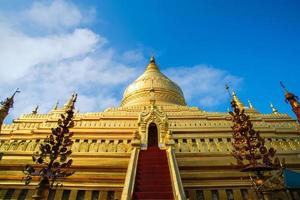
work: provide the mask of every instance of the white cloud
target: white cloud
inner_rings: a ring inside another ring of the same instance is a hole
[[[52,30],[60,30],[66,28],[70,28],[78,26],[82,22],[83,18],[81,11],[75,5],[70,2],[61,0],[56,0],[47,2],[43,1],[43,2],[38,1],[34,2],[31,8],[24,12],[26,17],[37,26],[45,28]]]
[[[83,28],[82,24],[85,20],[85,16],[80,8],[66,1],[59,0],[44,2],[35,2],[29,10],[24,11],[30,19],[26,25],[34,29],[47,28],[55,31],[42,34],[32,35],[19,26],[14,26],[15,22],[11,22],[9,17],[1,16],[5,21],[0,24],[0,98],[3,99],[11,94],[18,86],[22,92],[16,96],[16,103],[10,117],[15,118],[24,113],[29,113],[37,104],[40,108],[39,112],[47,113],[53,106],[58,99],[62,106],[74,91],[79,93],[77,107],[82,112],[99,111],[111,106],[117,106],[121,100],[122,94],[126,86],[140,74],[144,68],[145,59],[141,49],[137,49],[120,52],[110,45],[107,39],[87,28]],[[166,74],[179,84],[183,91],[187,100],[205,107],[214,106],[224,102],[226,95],[224,88],[225,83],[229,83],[234,86],[242,81],[241,79],[221,70],[208,66],[198,65],[191,68],[187,67],[178,67],[166,70]],[[69,19],[72,15],[75,19]]]
[[[188,102],[192,102],[197,105],[201,105],[201,108],[213,107],[221,104],[228,98],[228,94],[225,89],[225,84],[228,84],[235,88],[238,85],[242,82],[242,78],[232,75],[227,72],[211,66],[203,65],[197,65],[193,67],[182,67],[170,68],[166,70],[166,74],[170,76],[172,80],[179,84],[183,91],[186,99]]]
[[[91,31],[87,29],[76,29],[70,33],[54,35],[48,35],[41,37],[31,37],[17,30],[13,30],[4,25],[0,25],[0,66],[1,73],[0,78],[1,81],[12,81],[25,75],[29,70],[33,70],[33,66],[46,63],[59,62],[65,59],[71,58],[93,52],[98,47],[105,43],[105,39]]]
[[[0,89],[1,99],[11,94],[15,88],[19,87],[22,92],[16,96],[16,103],[11,115],[14,119],[23,113],[28,113],[38,104],[40,108],[40,112],[48,112],[58,99],[63,104],[75,90],[79,94],[77,106],[81,112],[96,111],[112,106],[118,105],[122,92],[119,88],[124,88],[137,74],[137,70],[125,63],[134,63],[136,68],[137,58],[143,59],[138,51],[118,52],[112,47],[108,45],[107,39],[87,28],[79,28],[84,20],[79,16],[83,16],[79,8],[64,1],[55,1],[50,4],[46,2],[42,2],[34,3],[31,9],[23,12],[31,16],[31,24],[26,25],[32,26],[36,29],[46,26],[49,28],[60,28],[56,32],[33,35],[28,34],[25,29],[19,26],[13,26],[18,23],[9,21],[9,17],[1,16],[5,22],[0,23],[0,72]],[[79,21],[67,21],[71,15],[76,15]],[[127,58],[127,62],[124,62],[123,55],[132,55]],[[45,19],[44,23],[38,23],[41,21],[34,21],[35,17],[39,20]],[[70,10],[67,7],[71,5]]]

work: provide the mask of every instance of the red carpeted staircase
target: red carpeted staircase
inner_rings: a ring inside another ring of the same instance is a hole
[[[139,155],[135,185],[133,199],[137,200],[142,199],[173,199],[173,195],[170,175],[167,158],[166,152],[154,146],[150,146],[147,150],[141,150]]]

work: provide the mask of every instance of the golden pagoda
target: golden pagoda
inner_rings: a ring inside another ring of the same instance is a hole
[[[67,200],[79,199],[102,200],[158,199],[153,193],[160,194],[160,199],[221,200],[232,199],[236,200],[257,199],[248,175],[237,168],[235,159],[232,155],[232,125],[229,114],[225,112],[207,112],[195,107],[191,107],[187,105],[182,91],[178,85],[162,73],[152,57],[144,73],[129,86],[125,91],[119,107],[107,108],[104,112],[75,113],[74,119],[75,125],[70,131],[74,132],[71,158],[75,161],[71,164],[75,174],[60,181],[61,185],[51,189],[48,199]],[[65,112],[74,96],[62,107],[56,106],[46,114],[40,114],[37,109],[28,114],[24,114],[10,124],[3,124],[0,136],[0,151],[4,154],[0,164],[0,199],[31,199],[39,179],[34,179],[27,187],[22,180],[24,176],[22,171],[26,164],[34,164],[32,160],[32,154],[37,151],[43,139],[51,133],[51,128],[55,127],[61,114]],[[255,129],[259,131],[266,141],[265,146],[276,148],[278,158],[286,158],[286,167],[296,170],[300,170],[300,128],[298,122],[287,114],[281,113],[276,110],[269,114],[260,113],[251,105],[247,108],[234,92],[233,97],[236,101],[240,109],[244,109],[250,117]],[[277,195],[276,199],[287,199],[289,195],[296,199],[300,199],[296,190],[288,194],[284,193]]]

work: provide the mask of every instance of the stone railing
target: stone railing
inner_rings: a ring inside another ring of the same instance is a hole
[[[175,152],[189,152],[194,153],[198,152],[209,153],[213,152],[214,153],[230,153],[232,150],[232,145],[233,139],[231,138],[186,138],[188,139],[182,138],[178,138],[176,139],[175,140]],[[282,153],[296,151],[300,151],[300,138],[296,137],[294,138],[265,138],[265,145],[267,148],[271,147],[275,148],[278,153]]]

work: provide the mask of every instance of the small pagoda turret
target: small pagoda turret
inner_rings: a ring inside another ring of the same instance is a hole
[[[285,101],[290,104],[294,113],[296,114],[298,122],[300,123],[300,105],[299,101],[298,96],[297,96],[292,93],[288,91],[282,82],[280,82],[280,84],[283,89],[285,93]]]
[[[0,112],[0,130],[1,132],[1,128],[5,118],[6,118],[9,113],[10,108],[12,108],[14,103],[14,98],[15,94],[21,92],[17,89],[13,94],[11,97],[6,98],[6,100],[2,101],[1,101],[0,105],[1,103]]]

